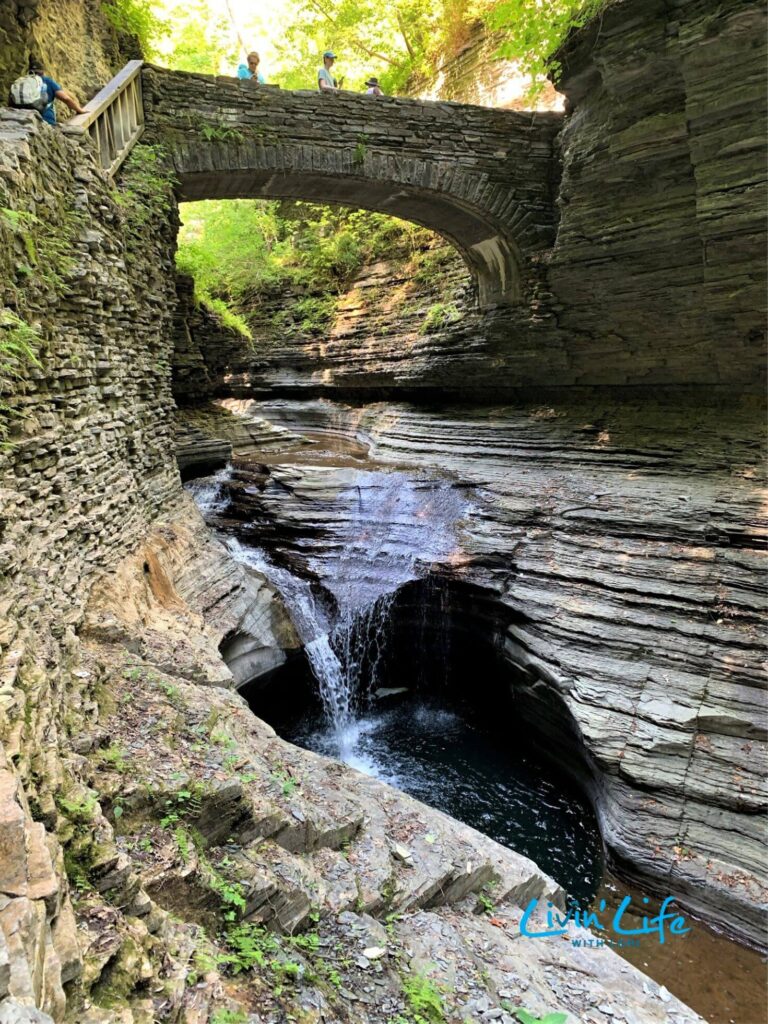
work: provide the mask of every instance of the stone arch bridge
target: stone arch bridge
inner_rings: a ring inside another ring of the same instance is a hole
[[[224,198],[289,198],[362,207],[413,221],[441,233],[459,249],[474,276],[481,307],[521,302],[529,295],[535,279],[537,254],[553,245],[556,223],[554,142],[562,116],[550,113],[523,113],[451,103],[373,97],[345,92],[290,91],[231,78],[174,72],[145,65],[142,70],[145,142],[163,143],[172,156],[181,200]]]

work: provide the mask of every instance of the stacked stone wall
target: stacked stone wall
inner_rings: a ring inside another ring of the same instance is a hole
[[[39,1006],[57,1020],[64,1014],[64,985],[79,978],[84,967],[60,844],[78,842],[103,857],[107,888],[123,886],[127,873],[111,872],[119,860],[96,802],[80,784],[76,737],[83,715],[98,715],[98,673],[84,667],[77,632],[92,581],[140,544],[156,518],[179,497],[179,477],[173,460],[170,321],[175,299],[172,260],[176,226],[176,204],[157,167],[128,178],[121,192],[111,189],[96,166],[89,143],[77,143],[41,122],[32,112],[0,112],[0,350],[4,354],[19,329],[40,339],[35,363],[24,359],[19,381],[2,374],[2,419],[5,441],[0,452],[0,828],[3,837],[0,866],[0,1005],[7,1014],[13,1001]],[[140,913],[133,889],[123,893],[130,913]]]

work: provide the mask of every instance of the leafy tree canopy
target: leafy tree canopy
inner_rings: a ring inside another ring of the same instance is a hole
[[[148,56],[180,70],[231,74],[246,52],[254,46],[263,56],[262,70],[269,80],[288,88],[316,88],[316,74],[326,48],[339,53],[335,74],[344,80],[344,88],[361,89],[368,75],[376,74],[386,92],[406,94],[409,80],[414,74],[432,72],[466,40],[479,20],[501,36],[498,56],[517,61],[532,78],[532,99],[549,71],[557,74],[558,66],[547,62],[571,29],[598,13],[608,0],[395,0],[387,5],[374,0],[264,0],[257,8],[245,0],[164,0],[160,4],[142,0],[112,0],[101,7],[118,30],[138,35]]]

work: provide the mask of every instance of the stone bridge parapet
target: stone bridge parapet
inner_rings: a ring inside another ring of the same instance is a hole
[[[557,113],[522,113],[453,103],[370,96],[343,92],[290,91],[231,78],[176,72],[145,66],[143,80],[147,143],[164,143],[173,158],[181,200],[224,198],[292,198],[366,208],[414,221],[440,233],[458,247],[474,276],[481,307],[526,301],[536,278],[536,256],[553,245],[556,228],[554,139],[562,123]]]

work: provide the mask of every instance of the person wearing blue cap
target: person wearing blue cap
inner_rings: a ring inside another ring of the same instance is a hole
[[[328,91],[337,91],[343,83],[343,79],[338,80],[331,75],[330,70],[333,65],[337,55],[331,50],[327,50],[323,55],[323,66],[318,71],[318,87],[321,92]]]

